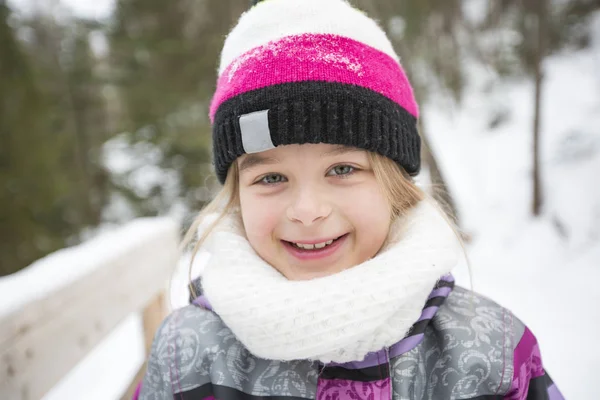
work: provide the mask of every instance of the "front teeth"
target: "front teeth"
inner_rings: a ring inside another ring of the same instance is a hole
[[[325,242],[314,244],[306,244],[294,243],[295,246],[301,248],[301,249],[312,250],[316,248],[317,249],[321,249],[333,243],[333,240],[330,240]]]

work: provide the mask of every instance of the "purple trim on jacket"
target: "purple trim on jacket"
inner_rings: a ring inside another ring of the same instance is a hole
[[[429,299],[436,297],[447,297],[452,290],[452,288],[448,287],[442,287],[444,288],[437,289],[432,291],[428,298]]]
[[[423,333],[417,335],[411,336],[404,339],[391,347],[389,353],[391,358],[397,357],[413,349],[419,345],[423,341],[424,337]]]
[[[511,388],[505,397],[508,400],[524,400],[531,397],[530,391],[535,390],[529,387],[534,379],[545,377],[546,373],[543,367],[541,355],[537,340],[531,331],[526,326],[524,332],[514,351],[514,356],[513,360],[514,372]],[[564,400],[564,398],[556,386],[553,384],[542,390],[547,391],[549,400]]]
[[[214,311],[213,310],[207,298],[203,295],[200,296],[193,300],[193,304],[194,304],[202,308],[206,309],[210,311]]]
[[[563,395],[561,393],[558,388],[555,384],[552,384],[548,389],[549,400],[565,400]]]
[[[137,387],[133,395],[132,400],[138,400],[140,395],[142,383],[141,381],[137,386]]]

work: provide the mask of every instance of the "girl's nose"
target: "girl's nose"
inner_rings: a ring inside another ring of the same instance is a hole
[[[306,226],[309,226],[328,217],[332,213],[332,208],[329,203],[323,196],[319,196],[318,190],[307,188],[298,192],[294,200],[287,210],[287,217],[293,222],[299,222]]]

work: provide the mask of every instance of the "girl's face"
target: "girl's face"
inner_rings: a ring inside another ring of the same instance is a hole
[[[240,193],[241,213],[248,240],[256,252],[266,261],[290,280],[304,280],[331,275],[359,264],[373,257],[381,248],[387,236],[391,221],[391,208],[372,171],[366,151],[343,146],[324,144],[283,145],[261,153],[244,155],[237,160],[240,173]]]

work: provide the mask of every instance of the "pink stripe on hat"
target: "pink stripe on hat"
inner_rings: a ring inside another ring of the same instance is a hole
[[[355,85],[375,91],[397,103],[412,115],[418,118],[418,108],[413,92],[406,75],[400,64],[388,55],[372,47],[346,37],[330,34],[302,34],[281,39],[256,48],[241,55],[228,66],[219,78],[216,91],[210,107],[210,117],[212,122],[220,105],[227,100],[246,92],[277,84],[306,81],[336,82]]]

